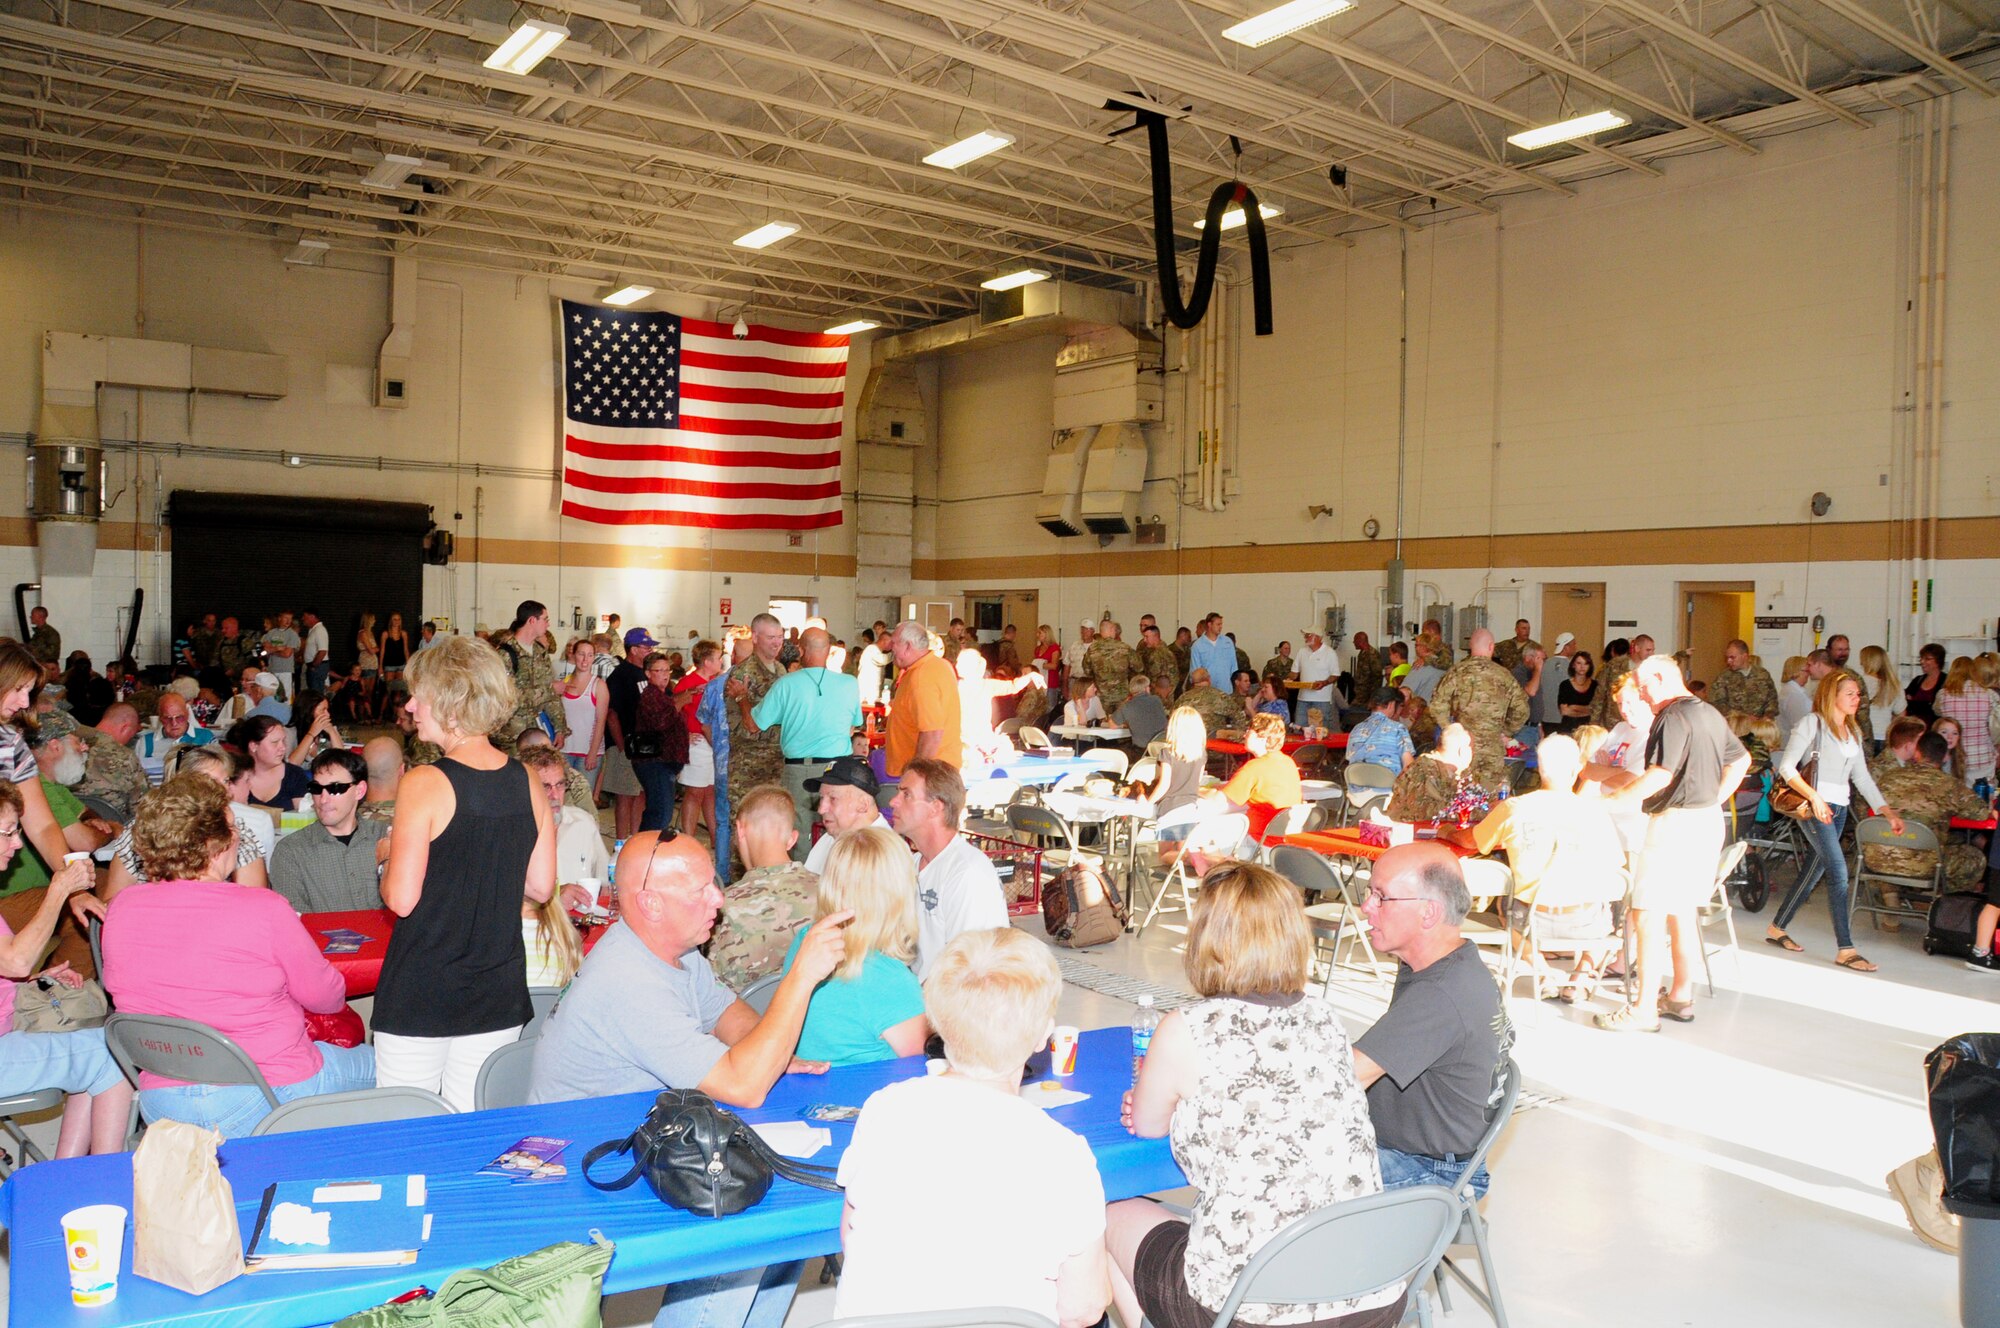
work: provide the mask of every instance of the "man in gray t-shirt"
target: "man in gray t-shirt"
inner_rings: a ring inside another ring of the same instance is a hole
[[[1418,842],[1389,849],[1376,863],[1363,909],[1378,949],[1399,959],[1399,972],[1388,1010],[1354,1045],[1357,1074],[1367,1092],[1385,1188],[1433,1184],[1456,1186],[1494,1111],[1514,1035],[1496,984],[1460,928],[1471,902],[1456,855],[1436,842]],[[1483,1197],[1490,1180],[1483,1165],[1472,1181],[1473,1192]]]

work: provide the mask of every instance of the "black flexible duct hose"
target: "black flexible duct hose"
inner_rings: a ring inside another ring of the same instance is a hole
[[[133,651],[138,633],[144,599],[144,588],[134,587],[131,610],[128,620],[128,627],[123,647],[119,654],[119,659],[133,658]]]
[[[1156,258],[1164,312],[1174,325],[1184,330],[1195,328],[1205,315],[1212,294],[1221,236],[1221,218],[1230,206],[1241,206],[1244,214],[1251,259],[1254,328],[1257,336],[1271,336],[1273,325],[1266,227],[1253,189],[1239,181],[1219,184],[1208,201],[1192,289],[1184,305],[1181,297],[1173,239],[1171,164],[1165,117],[1155,112],[1137,111],[1139,123],[1146,127],[1150,152]]]
[[[28,612],[25,602],[25,592],[30,589],[40,590],[39,583],[18,583],[14,589],[14,604],[19,625],[19,640],[25,643],[29,637]]]

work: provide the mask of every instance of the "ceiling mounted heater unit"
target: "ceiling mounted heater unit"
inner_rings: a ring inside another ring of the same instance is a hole
[[[1086,456],[1089,442],[1097,430],[1093,428],[1057,431],[1055,447],[1047,462],[1043,492],[1037,508],[1036,520],[1046,531],[1059,536],[1083,535],[1085,529],[1079,511],[1079,495],[1083,485]]]
[[[1080,513],[1084,526],[1095,535],[1133,534],[1137,524],[1139,499],[1145,478],[1147,451],[1143,428],[1134,422],[1101,424],[1090,446],[1084,469],[1084,481],[1080,501]]]

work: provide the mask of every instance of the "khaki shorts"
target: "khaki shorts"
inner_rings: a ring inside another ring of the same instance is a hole
[[[1645,842],[1639,854],[1631,895],[1632,908],[1680,913],[1692,912],[1712,895],[1724,837],[1724,823],[1719,807],[1669,809],[1649,815]]]
[[[601,790],[604,794],[619,796],[643,796],[644,790],[630,762],[620,747],[607,743],[602,760],[602,775]]]

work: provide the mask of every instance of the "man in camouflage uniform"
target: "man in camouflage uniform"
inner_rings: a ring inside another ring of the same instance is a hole
[[[1141,672],[1139,654],[1122,641],[1122,626],[1114,621],[1106,620],[1100,624],[1096,638],[1084,655],[1081,667],[1076,676],[1094,681],[1106,716],[1114,716],[1131,693],[1133,677]]]
[[[1928,727],[1923,720],[1903,715],[1895,718],[1891,723],[1882,751],[1869,760],[1868,766],[1870,774],[1879,786],[1885,774],[1913,764],[1918,760],[1917,748],[1919,740],[1928,732]]]
[[[1473,750],[1465,729],[1457,724],[1444,728],[1437,751],[1416,758],[1397,776],[1385,812],[1389,819],[1409,824],[1438,821],[1457,792]]]
[[[760,731],[744,725],[742,701],[748,699],[747,709],[754,710],[784,670],[777,660],[784,640],[782,626],[774,616],[761,612],[751,622],[752,654],[727,674],[724,687],[730,735],[727,777],[731,788],[747,791],[763,784],[783,784],[783,759],[778,727]]]
[[[1950,750],[1942,735],[1925,733],[1916,744],[1916,762],[1885,771],[1876,779],[1884,800],[1909,822],[1919,822],[1932,829],[1943,849],[1945,889],[1959,892],[1975,888],[1984,876],[1987,856],[1971,844],[1951,841],[1949,822],[1953,816],[1983,821],[1992,811],[1978,796],[1941,768]],[[1863,850],[1867,869],[1899,876],[1930,878],[1937,864],[1937,854],[1870,845]],[[1883,889],[1884,902],[1892,908],[1900,904],[1896,890]],[[1897,918],[1881,918],[1885,930],[1897,930]]]
[[[1175,678],[1177,691],[1184,685],[1191,671],[1191,656],[1193,641],[1193,633],[1188,627],[1182,626],[1177,629],[1175,638],[1169,648],[1174,657],[1176,664]]]
[[[62,661],[60,633],[49,624],[47,609],[39,605],[29,612],[31,630],[26,645],[32,654],[45,665],[60,665]]]
[[[217,664],[217,649],[221,638],[216,623],[216,614],[206,613],[201,616],[199,623],[189,634],[190,649],[193,656],[193,663],[198,671]]]
[[[1213,686],[1206,671],[1198,669],[1190,676],[1188,689],[1178,698],[1177,705],[1194,709],[1201,717],[1209,737],[1213,738],[1220,730],[1241,728],[1245,721],[1243,708],[1240,699]]]
[[[1630,644],[1620,637],[1606,644],[1604,661],[1591,702],[1590,723],[1608,729],[1615,727],[1621,718],[1615,698],[1619,686],[1634,666]]]
[[[568,732],[564,709],[557,699],[552,656],[542,639],[549,633],[549,615],[545,605],[528,599],[517,606],[515,630],[498,635],[493,643],[510,670],[516,687],[516,704],[513,713],[491,737],[496,744],[512,744],[526,728],[537,725],[537,715],[547,715],[555,728],[554,741],[559,749]]]
[[[1439,619],[1429,619],[1424,621],[1420,634],[1434,639],[1437,643],[1433,653],[1431,662],[1440,669],[1449,670],[1452,666],[1454,659],[1454,652],[1445,640]]]
[[[1286,698],[1289,694],[1284,684],[1295,672],[1290,643],[1286,640],[1279,642],[1274,655],[1267,660],[1260,671],[1259,682],[1272,682],[1281,699]]]
[[[1871,750],[1874,740],[1870,703],[1873,685],[1870,680],[1848,665],[1851,646],[1847,636],[1838,634],[1828,638],[1826,649],[1832,666],[1853,678],[1861,690],[1861,703],[1855,715],[1864,751]]]
[[[1528,720],[1529,704],[1522,687],[1493,658],[1494,641],[1489,629],[1475,629],[1470,642],[1470,657],[1453,666],[1433,692],[1429,707],[1442,721],[1463,725],[1472,742],[1472,758],[1467,772],[1474,781],[1487,788],[1499,788],[1506,783],[1505,755],[1508,738],[1521,730]]]
[[[1493,659],[1511,672],[1520,665],[1524,653],[1529,649],[1542,650],[1540,643],[1531,637],[1529,620],[1519,618],[1515,625],[1513,636],[1496,644]]]
[[[1381,655],[1372,645],[1366,632],[1356,632],[1353,637],[1354,651],[1350,672],[1352,688],[1351,704],[1359,709],[1372,707],[1375,696],[1381,691],[1383,684],[1383,667]]]
[[[792,797],[782,786],[766,785],[749,790],[739,804],[735,824],[737,846],[747,868],[740,879],[723,890],[724,902],[707,950],[707,958],[721,983],[737,993],[760,978],[779,972],[796,934],[812,922],[817,908],[818,877],[789,856],[797,835]]]
[[[129,744],[137,737],[139,722],[137,713],[129,703],[116,703],[106,710],[96,729],[79,729],[79,734],[87,747],[86,777],[71,790],[79,799],[105,807],[118,822],[128,822],[139,799],[152,787],[138,757]]]
[[[1182,673],[1179,657],[1172,648],[1163,643],[1157,624],[1141,628],[1139,645],[1137,649],[1138,671],[1156,683],[1164,678],[1170,685],[1169,696],[1178,691]]]
[[[1753,661],[1747,642],[1737,639],[1729,642],[1725,649],[1725,668],[1709,685],[1707,701],[1725,714],[1739,713],[1775,719],[1779,710],[1777,689],[1769,672]]]
[[[214,648],[214,663],[231,679],[239,678],[245,668],[256,664],[258,658],[254,643],[242,636],[238,619],[231,615],[222,620],[220,635]]]

